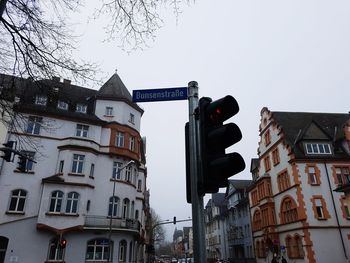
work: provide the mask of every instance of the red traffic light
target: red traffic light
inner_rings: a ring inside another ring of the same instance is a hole
[[[63,239],[60,240],[60,244],[61,248],[65,248],[67,244],[67,240],[63,238]]]

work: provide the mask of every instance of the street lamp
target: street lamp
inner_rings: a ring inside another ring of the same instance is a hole
[[[108,258],[107,262],[112,262],[111,258],[111,254],[112,250],[111,247],[112,241],[111,243],[112,227],[112,222],[114,210],[115,195],[116,179],[116,178],[120,178],[120,173],[122,170],[135,163],[136,162],[132,160],[123,166],[119,167],[118,168],[115,177],[113,181],[113,185],[112,200],[112,206],[109,225],[108,245],[109,249],[108,254]]]

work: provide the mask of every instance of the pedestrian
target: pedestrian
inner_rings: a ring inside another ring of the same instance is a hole
[[[282,255],[281,263],[287,263],[287,261]]]
[[[274,255],[272,259],[271,262],[272,263],[278,263],[277,259]]]

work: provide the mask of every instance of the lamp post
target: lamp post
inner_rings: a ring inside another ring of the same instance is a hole
[[[117,178],[120,176],[120,172],[124,169],[131,165],[132,164],[136,163],[132,160],[125,165],[121,167],[118,167],[115,177],[113,181],[113,186],[112,199],[112,203],[110,219],[109,226],[108,245],[109,250],[108,253],[108,258],[107,262],[112,262],[111,258],[111,254],[112,250],[111,247],[112,241],[111,243],[112,227],[112,222],[114,210],[115,198],[116,179]]]

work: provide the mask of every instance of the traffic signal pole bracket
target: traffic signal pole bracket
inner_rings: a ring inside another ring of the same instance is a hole
[[[189,144],[190,170],[191,192],[192,212],[193,228],[194,250],[194,262],[206,262],[206,252],[205,235],[204,214],[203,195],[200,195],[198,189],[198,179],[200,175],[199,170],[199,136],[198,113],[196,110],[198,107],[198,84],[195,80],[188,83],[189,118]]]

